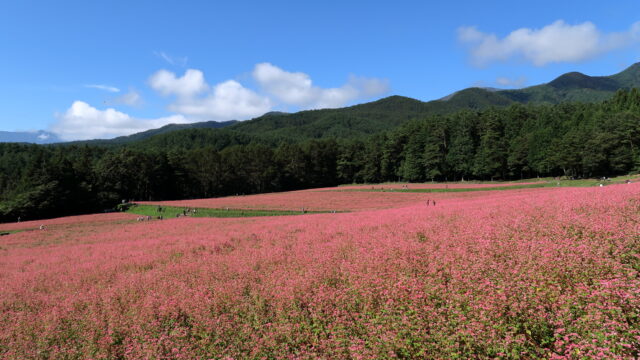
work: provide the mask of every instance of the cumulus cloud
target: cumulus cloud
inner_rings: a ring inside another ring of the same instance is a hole
[[[378,79],[350,76],[346,84],[338,88],[322,88],[314,86],[309,75],[301,72],[289,72],[269,63],[261,63],[256,65],[252,74],[255,80],[265,92],[286,104],[299,106],[303,108],[330,108],[343,106],[351,101],[361,98],[376,96],[388,92],[389,88],[387,81]]]
[[[220,121],[237,119],[243,120],[261,115],[271,110],[272,104],[268,98],[260,95],[251,90],[244,87],[236,81],[229,80],[215,85],[210,93],[203,97],[180,98],[174,103],[169,106],[169,110],[194,118]]]
[[[101,90],[114,93],[120,92],[120,90],[119,88],[107,85],[99,84],[89,84],[84,87],[97,89]]]
[[[170,99],[167,109],[176,115],[154,119],[145,119],[133,117],[110,106],[117,105],[137,106],[143,102],[139,92],[131,88],[128,93],[104,101],[105,109],[98,109],[83,101],[76,101],[63,113],[55,114],[56,121],[49,129],[63,140],[79,140],[116,137],[163,126],[172,123],[185,123],[208,120],[222,121],[231,120],[244,120],[259,116],[282,106],[294,106],[300,109],[339,107],[355,100],[376,96],[390,91],[387,80],[354,76],[350,76],[344,86],[333,88],[321,88],[313,84],[310,76],[304,73],[288,72],[269,63],[262,63],[255,66],[252,75],[260,87],[257,91],[246,87],[237,80],[228,80],[212,85],[207,83],[202,71],[195,69],[188,69],[180,76],[168,70],[159,70],[149,77],[148,84],[153,90]],[[90,87],[112,92],[120,92],[120,89],[106,85],[86,85]],[[164,53],[157,53],[162,57]]]
[[[504,38],[499,38],[494,34],[485,33],[480,31],[475,27],[459,27],[458,32],[458,40],[469,47],[470,55],[473,63],[480,66],[497,61],[504,61],[514,58],[520,58],[530,62],[537,66],[543,66],[550,63],[565,62],[579,62],[613,50],[623,48],[640,41],[640,21],[635,23],[626,31],[621,32],[603,33],[591,22],[574,25],[567,24],[562,20],[558,20],[540,29],[521,28],[513,31]]]
[[[162,51],[154,51],[154,55],[167,62],[168,64],[173,65],[182,66],[182,67],[186,66],[186,65],[188,61],[188,57],[177,57],[171,56],[168,54]]]
[[[376,96],[388,92],[389,86],[387,80],[350,76],[343,86],[336,88],[321,88],[313,85],[311,78],[307,74],[298,72],[288,72],[269,63],[260,63],[255,66],[252,75],[262,91],[257,92],[244,86],[236,80],[228,80],[212,86],[208,84],[201,70],[189,69],[181,76],[167,70],[161,70],[152,75],[148,82],[153,89],[165,96],[175,96],[175,101],[168,106],[169,111],[181,114],[194,121],[207,120],[243,120],[261,115],[280,105],[295,106],[301,109],[329,108],[342,106],[354,100]]]
[[[499,77],[496,79],[496,83],[501,86],[508,87],[519,88],[525,85],[527,80],[526,77],[511,78],[505,77]]]
[[[138,119],[111,108],[100,110],[82,101],[75,101],[65,113],[60,114],[56,114],[56,122],[51,126],[50,130],[64,140],[82,140],[102,138],[110,138],[118,136],[127,135],[137,132],[159,127],[172,123],[184,123],[188,122],[183,115],[176,115],[155,119]]]
[[[178,77],[173,73],[166,70],[161,70],[152,75],[149,80],[149,85],[155,90],[164,95],[176,95],[185,98],[193,96],[208,90],[209,87],[206,82],[202,71],[193,69],[188,69],[182,77]]]
[[[169,110],[186,116],[195,121],[208,120],[223,121],[235,119],[243,120],[261,115],[272,109],[272,104],[269,98],[261,95],[243,86],[235,80],[230,80],[211,86],[205,81],[203,73],[199,70],[188,69],[183,76],[179,77],[167,70],[161,70],[152,75],[149,81],[150,86],[164,96],[175,95],[177,99],[168,106]]]

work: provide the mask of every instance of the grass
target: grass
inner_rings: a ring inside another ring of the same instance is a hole
[[[17,233],[28,230],[26,229],[21,229],[17,230],[10,230],[0,231],[0,236],[10,235],[11,234]]]
[[[224,218],[247,217],[276,216],[297,215],[319,213],[328,213],[328,211],[303,211],[280,210],[261,210],[239,209],[194,208],[190,208],[190,210],[196,210],[195,213],[191,211],[186,213],[191,217],[211,217]],[[162,211],[160,213],[158,205],[134,205],[127,210],[127,212],[144,216],[171,218],[185,215],[185,208],[181,207],[161,206]]]

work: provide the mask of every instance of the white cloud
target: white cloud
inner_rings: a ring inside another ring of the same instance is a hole
[[[94,107],[83,101],[76,101],[63,113],[55,114],[56,122],[50,126],[51,131],[63,140],[79,140],[116,137],[163,126],[172,123],[186,123],[207,120],[223,121],[228,120],[244,120],[259,116],[283,105],[293,105],[301,109],[337,107],[358,99],[375,96],[388,92],[389,86],[387,80],[350,76],[343,86],[336,88],[321,88],[313,85],[308,74],[288,72],[268,63],[260,63],[254,69],[253,76],[264,91],[255,91],[244,86],[236,80],[228,80],[212,85],[207,84],[202,71],[188,68],[181,77],[167,70],[160,70],[150,76],[148,85],[163,96],[172,96],[172,101],[167,108],[176,115],[155,119],[146,119],[136,118],[110,107],[103,110]],[[142,102],[142,96],[134,89],[130,89],[128,93],[105,101],[103,105],[121,104],[133,106],[138,105]],[[90,87],[113,92],[121,92],[117,88],[104,85],[86,85]],[[167,54],[157,53],[164,58]]]
[[[511,58],[518,57],[530,62],[537,66],[543,66],[550,63],[565,62],[577,62],[589,59],[606,52],[626,47],[640,40],[640,21],[633,24],[627,31],[621,32],[603,33],[591,22],[574,25],[567,24],[562,20],[558,20],[551,24],[539,29],[519,28],[500,40],[495,34],[484,33],[473,27],[459,27],[458,32],[459,41],[469,46],[471,58],[474,64],[481,66],[496,61],[505,61]]]
[[[127,93],[114,99],[113,102],[117,104],[122,104],[130,106],[137,106],[141,105],[143,101],[141,96],[136,90],[132,89],[129,89],[131,90]]]
[[[208,90],[209,87],[204,78],[202,71],[193,69],[188,69],[182,77],[177,78],[175,74],[166,70],[161,70],[152,75],[149,80],[149,85],[155,90],[166,96],[167,95],[176,95],[180,97],[191,97]]]
[[[82,140],[102,138],[110,138],[118,136],[127,135],[153,128],[157,128],[172,123],[184,123],[189,122],[181,115],[175,115],[167,117],[155,119],[137,119],[111,108],[100,110],[82,101],[75,101],[65,113],[61,114],[56,114],[57,121],[51,127],[51,131],[56,134],[63,140]]]
[[[97,89],[101,90],[114,93],[120,92],[120,90],[119,88],[107,85],[97,84],[89,84],[84,87]]]
[[[496,83],[501,86],[508,87],[519,88],[525,85],[527,80],[527,78],[522,76],[517,78],[499,77],[496,79]]]
[[[211,92],[204,97],[180,98],[174,103],[169,106],[169,110],[195,118],[202,120],[211,120],[222,121],[235,119],[242,120],[254,117],[259,116],[271,110],[272,104],[268,98],[260,95],[251,90],[244,87],[236,81],[232,80],[228,80],[214,86]]]
[[[330,108],[343,106],[351,101],[365,97],[370,97],[382,94],[389,90],[388,82],[384,80],[351,76],[346,84],[338,88],[322,88],[314,86],[309,75],[301,72],[289,72],[269,63],[261,63],[256,65],[252,74],[254,78],[265,92],[286,104],[299,106],[303,108]]]
[[[150,86],[155,90],[164,95],[176,95],[177,99],[168,107],[170,111],[185,115],[194,120],[210,120],[223,121],[235,119],[243,120],[261,115],[271,110],[272,106],[270,99],[242,86],[239,82],[232,80],[225,81],[214,86],[207,84],[201,71],[189,68],[182,77],[178,77],[173,73],[166,70],[161,70],[152,75],[149,81]]]
[[[154,51],[154,55],[162,59],[171,65],[175,65],[183,67],[185,67],[188,61],[188,57],[173,57],[162,51]]]

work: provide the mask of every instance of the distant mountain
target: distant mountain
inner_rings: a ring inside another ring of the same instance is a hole
[[[572,72],[564,74],[560,76],[548,83],[515,90],[504,90],[493,92],[494,94],[503,96],[515,102],[526,103],[544,103],[555,104],[563,102],[597,102],[606,100],[612,97],[615,92],[620,89],[628,89],[636,87],[640,87],[640,63],[636,63],[623,71],[617,74],[609,76],[590,76],[577,72]]]
[[[44,131],[22,132],[16,132],[0,131],[0,142],[22,142],[26,143],[47,144],[59,142],[61,141],[55,134],[48,132]]]
[[[609,76],[590,76],[577,72],[571,72],[560,76],[548,83],[520,89],[506,90],[473,87],[461,90],[437,100],[426,102],[402,96],[392,96],[371,102],[343,108],[300,111],[296,113],[270,112],[251,120],[218,122],[212,121],[188,124],[173,124],[131,135],[108,140],[97,140],[74,142],[101,145],[117,145],[137,142],[141,146],[148,144],[170,144],[176,142],[179,136],[182,143],[186,137],[193,138],[195,142],[205,143],[212,141],[218,145],[242,143],[260,137],[270,142],[287,141],[296,141],[331,137],[342,138],[365,136],[394,128],[410,120],[435,115],[450,113],[466,109],[471,110],[480,110],[491,106],[504,107],[514,103],[553,104],[564,102],[598,102],[611,98],[617,90],[640,87],[640,63],[636,63],[620,73]],[[4,140],[0,136],[0,141],[20,141],[44,143],[60,141],[51,134],[41,132],[19,140]],[[210,130],[225,128],[223,132]],[[182,130],[185,134],[173,135]],[[197,129],[204,129],[200,135]],[[159,138],[151,142],[150,138]]]
[[[115,142],[122,143],[131,142],[151,137],[157,135],[185,129],[200,129],[204,128],[211,129],[218,129],[230,126],[238,122],[237,120],[231,120],[222,122],[212,121],[201,122],[185,124],[169,124],[157,129],[153,129],[138,133],[127,136],[124,136],[113,139]]]
[[[222,122],[212,121],[184,124],[169,124],[162,127],[141,132],[126,136],[122,136],[111,139],[101,139],[66,142],[63,144],[81,144],[104,145],[113,145],[130,143],[142,140],[158,135],[168,133],[179,130],[192,129],[200,129],[204,128],[211,129],[220,129],[234,124],[238,122],[236,119]],[[0,143],[5,142],[19,142],[41,144],[51,144],[63,142],[58,136],[50,132],[41,130],[32,132],[14,132],[0,131]]]
[[[238,123],[228,128],[244,133],[256,135],[268,135],[287,138],[310,138],[333,137],[342,138],[369,134],[393,128],[411,119],[433,115],[451,113],[465,109],[478,110],[493,106],[507,106],[514,103],[555,104],[563,102],[598,102],[611,98],[617,90],[640,87],[640,62],[617,74],[610,76],[590,76],[576,72],[568,73],[560,76],[549,83],[516,90],[501,90],[493,88],[482,88],[474,87],[461,90],[441,99],[425,102],[401,96],[392,96],[372,102],[339,109],[327,109],[306,111],[290,114],[270,114],[251,120]]]
[[[237,120],[230,120],[221,122],[211,121],[183,124],[169,124],[156,129],[152,129],[130,135],[117,137],[112,139],[101,139],[70,142],[66,144],[81,144],[104,145],[115,145],[131,143],[147,139],[154,136],[168,133],[180,130],[193,129],[221,129],[232,125],[238,122]]]
[[[492,88],[471,88],[459,91],[444,97],[438,101],[449,101],[457,99],[457,107],[468,107],[472,108],[479,103],[491,102],[496,105],[506,102],[532,103],[539,104],[543,103],[554,104],[565,102],[599,102],[610,98],[618,90],[640,87],[640,63],[636,63],[618,74],[607,76],[590,76],[577,72],[566,73],[548,83],[520,89],[508,90],[503,90]],[[470,89],[476,89],[472,97],[467,93]]]

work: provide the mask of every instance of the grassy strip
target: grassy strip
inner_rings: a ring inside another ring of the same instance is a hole
[[[190,211],[186,212],[191,217],[211,217],[224,218],[247,217],[273,216],[297,215],[319,213],[328,213],[328,211],[301,211],[279,210],[259,210],[237,209],[194,208],[188,208],[196,212]],[[151,216],[156,218],[162,216],[165,218],[172,218],[184,216],[185,212],[185,208],[181,207],[162,206],[152,205],[134,205],[127,210],[127,212],[144,216]],[[157,211],[162,208],[162,211]]]
[[[0,236],[10,235],[11,234],[17,233],[28,230],[33,230],[31,229],[21,229],[17,230],[10,230],[0,231]]]

